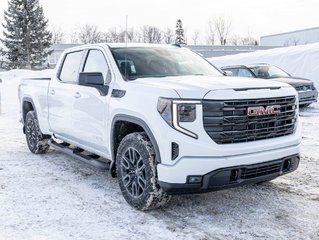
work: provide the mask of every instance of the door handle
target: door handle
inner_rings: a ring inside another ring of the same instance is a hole
[[[55,90],[53,89],[51,89],[50,92],[51,95],[55,95]]]
[[[77,91],[74,95],[74,98],[78,99],[81,98],[81,94],[78,92]]]

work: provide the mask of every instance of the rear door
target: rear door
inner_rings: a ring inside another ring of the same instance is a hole
[[[49,86],[48,93],[49,117],[50,130],[58,135],[68,139],[73,139],[76,133],[74,123],[74,110],[77,98],[77,89],[78,85],[77,84],[79,76],[80,67],[83,61],[84,51],[76,51],[68,53],[65,56],[60,70],[56,76],[52,78]]]

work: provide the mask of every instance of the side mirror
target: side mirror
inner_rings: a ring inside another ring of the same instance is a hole
[[[79,76],[79,85],[84,86],[96,88],[100,93],[102,96],[106,96],[108,94],[109,86],[105,85],[104,84],[104,78],[102,73],[98,72],[81,72]]]
[[[225,70],[224,72],[225,74],[223,75],[228,76],[233,76],[233,73],[230,71]]]

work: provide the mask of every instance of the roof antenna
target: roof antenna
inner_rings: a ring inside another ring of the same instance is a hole
[[[126,15],[126,19],[125,34],[125,63],[124,61],[125,67],[125,75],[126,79],[128,77],[127,74],[127,66],[126,68],[127,64],[127,49],[128,33],[128,15]]]

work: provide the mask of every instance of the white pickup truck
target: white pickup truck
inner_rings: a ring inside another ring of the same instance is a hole
[[[148,210],[162,205],[167,202],[173,194],[206,192],[248,184],[267,181],[296,170],[298,166],[301,136],[301,123],[298,116],[298,97],[294,88],[284,83],[231,77],[227,77],[219,70],[204,59],[187,49],[177,46],[138,44],[99,44],[82,46],[66,50],[62,55],[51,78],[45,79],[26,79],[22,81],[19,90],[21,109],[21,120],[29,149],[36,154],[46,153],[50,146],[97,167],[110,170],[112,176],[117,177],[124,198],[132,206],[141,210]]]

